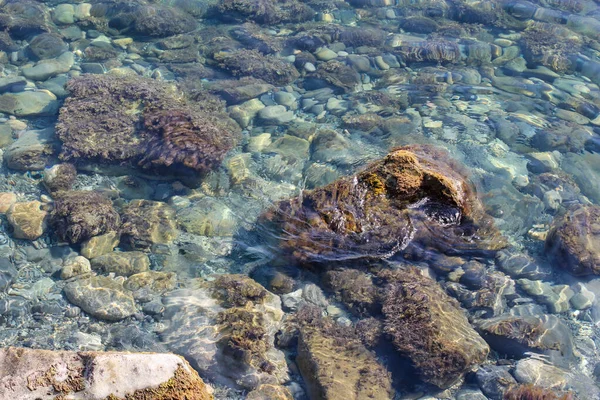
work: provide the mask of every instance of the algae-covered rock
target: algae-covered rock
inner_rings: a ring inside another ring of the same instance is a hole
[[[28,202],[20,202],[12,204],[6,213],[8,221],[14,230],[13,234],[16,238],[32,240],[36,240],[43,235],[47,225],[47,211],[42,208],[42,204],[38,201],[32,201]]]
[[[236,76],[250,76],[261,79],[270,84],[280,86],[289,84],[296,80],[300,75],[293,64],[287,62],[273,55],[264,55],[256,50],[244,50],[229,52],[220,52],[215,54],[214,58],[219,62],[221,67],[229,71]]]
[[[65,163],[57,164],[45,170],[43,180],[44,186],[51,192],[70,190],[75,182],[77,174],[77,170],[73,164]]]
[[[396,348],[410,359],[424,381],[431,383],[441,388],[447,388],[486,359],[489,352],[488,345],[471,326],[457,301],[447,295],[435,281],[423,276],[416,270],[400,270],[390,273],[390,281],[383,307],[383,313],[385,317],[384,330],[391,338]]]
[[[129,252],[113,252],[93,258],[91,262],[91,266],[94,270],[98,270],[104,273],[113,273],[118,276],[128,276],[143,272],[148,271],[150,265],[150,261],[148,257],[145,253],[137,251],[133,251]]]
[[[250,0],[223,0],[219,2],[218,11],[218,17],[226,21],[235,21],[244,22],[251,20],[261,24],[275,24],[283,22],[303,22],[311,19],[315,16],[315,11],[301,1],[293,0],[262,0],[258,1]]]
[[[213,398],[208,389],[200,377],[182,357],[167,353],[88,352],[56,351],[10,347],[0,350],[0,375],[12,384],[0,386],[0,399],[34,399],[47,400],[73,397],[94,400],[117,399],[127,398],[133,400],[149,399],[158,400],[178,399],[209,400]]]
[[[191,282],[187,289],[174,290],[162,299],[165,306],[164,316],[167,329],[161,334],[161,338],[169,348],[185,356],[202,375],[220,384],[251,390],[262,384],[282,384],[289,379],[287,365],[283,353],[274,347],[275,335],[282,326],[283,313],[280,299],[246,276],[242,275],[220,275],[213,281],[196,280]]]
[[[220,163],[226,152],[236,144],[239,127],[224,114],[224,107],[215,101],[196,102],[181,95],[179,89],[173,84],[135,76],[120,77],[113,75],[85,75],[68,81],[68,88],[71,94],[61,109],[56,133],[63,143],[61,159],[111,163],[126,163],[152,169],[166,169],[190,174],[197,171],[207,171]]]
[[[64,289],[65,294],[69,301],[96,318],[111,321],[117,321],[129,317],[137,311],[135,305],[131,292],[126,290],[121,282],[117,280],[102,276],[96,276],[79,279],[68,283]]]
[[[278,385],[267,384],[263,384],[258,387],[249,393],[246,398],[248,400],[293,400],[292,394],[288,388],[284,386]]]
[[[55,194],[55,205],[50,216],[50,221],[58,236],[63,240],[73,243],[78,243],[91,237],[119,229],[120,221],[119,215],[114,209],[111,201],[98,192],[90,191],[63,191]]]
[[[84,257],[80,256],[76,256],[65,261],[65,262],[61,271],[61,279],[67,280],[76,276],[81,275],[87,274],[91,272],[91,268],[89,260]]]
[[[392,399],[391,379],[386,369],[378,362],[373,353],[366,349],[350,328],[339,326],[329,320],[321,320],[308,323],[301,327],[298,343],[298,354],[296,361],[308,389],[310,399],[345,400]]]
[[[575,275],[600,275],[600,207],[593,205],[586,206],[578,205],[567,211],[564,216],[555,218],[546,240],[546,252],[553,260],[556,265]]]
[[[155,244],[167,244],[174,240],[177,236],[177,226],[174,209],[165,203],[146,200],[133,200],[123,208],[122,215],[121,242],[131,249],[146,249]]]
[[[306,263],[388,258],[401,251],[422,247],[436,250],[449,254],[480,252],[484,253],[493,252],[504,246],[504,241],[493,227],[480,202],[457,164],[449,159],[447,153],[428,146],[408,146],[395,149],[384,158],[373,163],[354,176],[342,178],[327,186],[306,192],[300,197],[280,202],[276,207],[263,215],[261,222],[274,230],[274,236],[281,238],[278,244],[280,248],[291,253],[298,261]]]

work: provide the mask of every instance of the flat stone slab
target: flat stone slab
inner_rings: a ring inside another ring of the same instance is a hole
[[[53,351],[9,347],[0,349],[0,399],[41,400],[61,398],[95,400],[110,398],[153,399],[180,399],[208,400],[213,398],[203,381],[182,357],[168,353],[87,352]]]

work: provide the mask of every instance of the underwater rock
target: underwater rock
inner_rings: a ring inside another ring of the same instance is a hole
[[[189,288],[172,291],[162,300],[165,305],[164,319],[167,329],[161,333],[161,338],[169,348],[184,356],[203,375],[217,383],[252,390],[262,384],[282,384],[289,379],[286,361],[282,352],[274,347],[275,334],[280,330],[284,315],[279,298],[268,291],[245,275],[218,275],[214,281],[195,280],[190,282]]]
[[[457,301],[447,295],[437,282],[421,275],[417,269],[403,271],[399,270],[389,273],[388,278],[390,283],[385,296],[383,311],[385,317],[384,330],[391,338],[396,348],[410,359],[424,381],[431,383],[441,388],[448,388],[464,374],[485,360],[489,352],[488,345],[471,326]]]
[[[300,329],[296,362],[308,389],[309,399],[345,400],[362,400],[373,399],[384,400],[393,399],[390,376],[384,366],[379,363],[374,355],[362,345],[359,339],[350,328],[338,325],[330,320],[323,319],[315,321],[307,321]]]
[[[453,42],[440,40],[427,41],[410,43],[401,46],[395,50],[397,54],[406,63],[428,62],[451,63],[455,63],[461,59],[461,53],[458,44]]]
[[[303,193],[302,197],[280,202],[277,206],[263,214],[261,222],[276,232],[274,237],[280,237],[279,247],[284,251],[289,251],[298,262],[307,263],[389,258],[411,246],[415,249],[436,249],[448,254],[457,254],[475,252],[493,252],[504,246],[504,240],[495,230],[468,182],[460,173],[457,164],[449,159],[445,152],[429,146],[408,146],[395,149],[384,158],[373,163],[354,176],[342,178],[327,186]]]
[[[43,183],[49,192],[66,191],[71,189],[76,179],[77,171],[73,164],[65,163],[57,164],[44,171]]]
[[[91,266],[89,261],[87,258],[80,256],[76,256],[65,261],[60,276],[62,280],[67,280],[76,276],[87,274],[91,272]]]
[[[21,39],[37,34],[49,31],[51,26],[50,17],[48,9],[45,5],[33,0],[9,0],[4,3],[0,12],[0,30],[9,32],[14,38]]]
[[[571,392],[565,392],[542,388],[532,384],[523,384],[519,385],[516,385],[509,387],[504,394],[503,400],[515,400],[532,399],[555,400],[569,400],[573,399]]]
[[[349,93],[355,91],[361,81],[359,73],[351,67],[341,62],[334,60],[320,64],[315,72],[307,76],[304,83],[306,87],[310,80],[315,80],[325,82],[340,89],[345,92]],[[319,88],[323,85],[312,83]]]
[[[195,29],[197,25],[196,19],[180,8],[176,7],[170,7],[157,4],[152,4],[139,7],[131,14],[133,17],[133,29],[132,33],[142,35],[164,37],[189,32]]]
[[[8,167],[12,169],[24,171],[33,170],[43,170],[49,163],[57,148],[57,143],[52,127],[40,130],[31,130],[24,133],[14,142],[4,150],[4,159]]]
[[[17,202],[17,195],[13,192],[0,192],[0,214],[5,214],[13,204]]]
[[[23,68],[22,72],[25,77],[31,80],[38,81],[44,81],[54,76],[68,72],[74,64],[74,54],[70,52],[66,52],[54,59],[44,59],[38,62],[35,66]]]
[[[89,259],[92,259],[99,256],[112,252],[119,243],[120,239],[120,234],[114,231],[92,237],[85,241],[81,245],[81,255]]]
[[[42,203],[38,201],[32,201],[28,202],[20,202],[12,204],[6,213],[8,221],[14,230],[14,237],[22,239],[35,240],[44,234],[47,225],[46,221],[47,211],[42,208]]]
[[[199,376],[183,358],[175,354],[163,353],[91,352],[56,351],[10,347],[0,350],[0,374],[11,384],[0,387],[0,399],[33,399],[46,400],[69,397],[79,397],[91,400],[126,398],[135,399],[149,398],[156,399],[180,399],[209,400],[213,399],[207,387]]]
[[[507,315],[502,315],[497,317],[483,320],[478,324],[478,328],[482,333],[483,338],[488,342],[493,349],[501,353],[520,358],[524,357],[526,352],[536,352],[550,355],[554,352],[566,356],[573,353],[572,342],[568,328],[562,325],[556,317],[548,316],[541,317],[530,315],[519,316]],[[569,335],[564,338],[564,334]]]
[[[55,95],[45,89],[38,91],[29,91],[14,93],[7,93],[0,95],[0,112],[8,113],[12,115],[33,117],[34,116],[48,116],[55,115],[59,107],[59,103]]]
[[[378,302],[378,290],[371,277],[367,274],[361,271],[353,269],[346,269],[342,270],[336,270],[328,271],[325,276],[326,285],[332,289],[336,295],[355,315],[362,316],[369,316],[377,313],[379,307]]]
[[[574,70],[576,57],[581,48],[582,40],[579,36],[567,28],[560,25],[541,22],[535,22],[526,28],[521,35],[521,43],[524,56],[530,66],[542,65],[547,67],[558,73],[563,73]]]
[[[237,218],[231,209],[216,198],[208,197],[203,197],[189,206],[177,211],[177,220],[185,231],[194,234],[206,236],[233,236],[237,229],[238,223]]]
[[[256,50],[249,50],[243,49],[230,52],[220,52],[215,54],[214,57],[221,67],[230,72],[235,76],[251,76],[262,80],[270,84],[278,86],[283,86],[294,82],[300,75],[294,65],[274,55],[264,55]]]
[[[124,285],[125,289],[129,290],[133,293],[133,297],[138,301],[151,299],[175,288],[177,283],[177,275],[173,272],[147,271],[132,275],[125,281]]]
[[[123,208],[122,214],[121,243],[132,249],[147,249],[156,244],[168,244],[176,238],[178,233],[176,219],[175,210],[165,203],[147,200],[133,200]]]
[[[99,319],[111,321],[117,321],[129,317],[137,311],[131,291],[124,289],[123,284],[120,280],[113,279],[109,277],[99,276],[79,279],[69,283],[65,286],[64,291],[67,298],[71,303],[79,307],[91,315]]]
[[[500,400],[504,399],[503,395],[511,385],[516,385],[517,383],[510,373],[508,366],[484,365],[476,371],[476,376],[477,382],[483,393],[490,399],[496,399]]]
[[[217,17],[226,22],[244,22],[251,20],[261,24],[293,23],[304,22],[312,19],[315,15],[315,11],[302,2],[295,0],[221,0],[217,8]]]
[[[600,275],[600,231],[598,227],[600,220],[600,207],[593,205],[585,206],[580,205],[572,207],[563,217],[556,217],[546,239],[546,253],[553,261],[555,265],[577,276],[595,274]]]
[[[132,251],[130,252],[114,252],[98,256],[92,259],[91,266],[93,270],[98,270],[105,274],[113,273],[117,276],[128,276],[144,272],[149,270],[150,262],[149,258],[145,253],[137,251]]]
[[[111,201],[98,192],[92,191],[65,191],[57,192],[54,196],[55,204],[50,216],[50,222],[60,239],[72,243],[79,243],[94,236],[117,230],[120,224],[119,214],[114,209]]]
[[[246,400],[294,400],[291,392],[287,387],[279,385],[266,384],[262,384],[247,395]]]
[[[518,362],[514,371],[514,375],[519,383],[532,384],[547,389],[555,389],[562,390],[566,389],[570,380],[568,371],[563,370],[536,358],[527,358],[521,360]]]
[[[36,36],[29,44],[28,49],[33,55],[39,59],[49,59],[57,57],[68,50],[68,46],[59,35],[52,33],[43,33]]]
[[[204,172],[219,164],[227,151],[235,145],[239,128],[225,114],[221,104],[208,98],[202,103],[190,101],[179,94],[175,85],[137,76],[119,77],[112,75],[84,75],[69,81],[67,87],[71,93],[60,111],[57,134],[63,143],[61,158],[65,160],[79,160],[137,164],[144,168],[168,169],[184,173]]]

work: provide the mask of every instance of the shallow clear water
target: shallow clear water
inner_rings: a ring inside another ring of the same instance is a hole
[[[333,2],[316,0],[31,1],[0,0],[0,145],[3,157],[0,179],[0,255],[0,345],[62,350],[168,351],[183,355],[214,390],[215,398],[276,398],[260,384],[271,384],[291,398],[501,399],[526,397],[515,392],[526,384],[583,399],[599,398],[600,260],[600,47],[600,3],[590,0],[486,1],[464,0],[358,0]]]

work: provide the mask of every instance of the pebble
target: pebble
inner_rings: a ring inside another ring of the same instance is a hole
[[[304,69],[308,72],[312,72],[316,71],[316,68],[314,64],[309,62],[308,62],[304,64]]]
[[[248,127],[252,121],[261,110],[265,108],[265,104],[258,99],[255,98],[247,101],[239,105],[232,106],[228,108],[229,115],[233,119],[243,128]]]
[[[76,276],[86,274],[91,272],[91,267],[90,262],[87,258],[80,256],[76,256],[65,261],[64,265],[61,271],[61,279],[67,280]]]
[[[334,59],[338,57],[338,54],[328,48],[321,48],[315,53],[315,57],[319,60],[324,61],[329,61]]]
[[[560,109],[556,109],[555,114],[558,118],[581,125],[585,125],[590,123],[590,119],[576,112],[562,109],[558,108]]]
[[[386,70],[390,69],[390,66],[384,61],[382,56],[376,56],[374,60],[378,68],[382,70]]]
[[[543,388],[561,390],[566,388],[567,382],[567,372],[560,369],[552,365],[546,364],[544,361],[533,358],[527,358],[521,360],[518,362],[514,371],[514,375],[519,383],[528,384],[532,384]]]
[[[27,67],[22,69],[23,75],[27,78],[36,81],[43,81],[56,75],[68,72],[74,64],[74,54],[71,52],[65,52],[55,59],[48,59],[42,60],[32,67]]]
[[[274,105],[265,107],[258,112],[258,116],[260,117],[262,121],[268,124],[272,124],[279,125],[288,123],[295,119],[295,114],[291,111],[287,111],[285,107],[281,105]]]
[[[53,19],[55,23],[60,24],[74,24],[75,20],[74,16],[75,10],[74,6],[70,4],[60,4],[56,6],[56,7],[53,13]]]
[[[281,91],[276,93],[275,92],[274,98],[275,102],[280,105],[285,106],[289,108],[292,106],[296,104],[296,97],[291,93]]]

